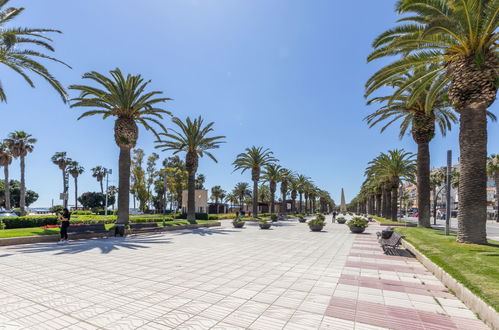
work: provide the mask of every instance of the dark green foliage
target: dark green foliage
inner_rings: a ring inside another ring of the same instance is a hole
[[[15,208],[19,208],[20,192],[20,182],[16,180],[10,180],[9,185],[10,197],[11,207]],[[38,193],[31,190],[26,190],[26,197],[25,199],[26,203],[26,207],[37,201],[39,196]],[[4,194],[4,182],[2,179],[0,182],[0,207],[5,207]]]
[[[195,216],[196,220],[210,220],[212,219],[209,219],[209,215],[206,213],[195,213]],[[175,218],[178,219],[187,219],[187,214],[185,213],[181,213]]]
[[[81,195],[78,199],[78,200],[82,205],[83,207],[91,209],[103,209],[105,206],[105,194],[104,194],[97,192],[86,192]],[[115,201],[115,196],[113,195],[108,195],[108,205],[113,205]]]

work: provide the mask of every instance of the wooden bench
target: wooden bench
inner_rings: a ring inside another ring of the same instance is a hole
[[[104,224],[87,224],[83,225],[70,225],[67,230],[68,234],[78,235],[97,234],[106,234],[103,236],[107,236],[108,230],[106,229]]]
[[[389,239],[385,239],[381,238],[378,240],[379,243],[382,247],[384,251],[385,251],[387,247],[393,248],[397,248],[401,243],[402,238],[404,238],[404,236],[397,232],[393,232],[393,233]]]
[[[153,223],[134,223],[130,224],[130,229],[132,232],[137,231],[152,231],[160,229],[162,227],[158,227],[157,223],[155,222],[151,222]]]

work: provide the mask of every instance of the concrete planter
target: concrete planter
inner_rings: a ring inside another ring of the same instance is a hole
[[[317,226],[309,225],[310,230],[314,232],[318,232],[322,231],[322,230],[324,226]]]
[[[271,227],[271,223],[259,223],[259,227],[262,229],[270,229]]]

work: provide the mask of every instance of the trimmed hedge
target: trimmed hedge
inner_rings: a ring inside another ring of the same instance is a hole
[[[56,225],[58,221],[57,216],[41,216],[37,217],[31,216],[22,216],[24,217],[2,218],[6,229],[22,228],[35,227],[39,227],[47,225]]]
[[[209,220],[209,215],[206,213],[195,213],[195,216],[196,220]],[[187,215],[186,213],[182,213],[177,216],[176,219],[187,219]]]
[[[28,216],[12,218],[7,217],[5,218],[1,218],[5,225],[5,229],[40,227],[48,225],[57,225],[59,222],[57,216],[49,215],[51,216]],[[75,224],[83,223],[88,224],[114,224],[117,218],[116,216],[109,216],[83,215],[71,217],[70,223]],[[153,217],[149,216],[143,217],[144,216],[130,217],[130,222],[134,223],[153,222],[172,221],[173,217],[170,215],[165,217],[161,216],[157,216]]]

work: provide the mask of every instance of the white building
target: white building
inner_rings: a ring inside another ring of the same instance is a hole
[[[206,190],[195,190],[195,212],[198,213],[207,213],[208,211],[208,191]],[[183,190],[182,195],[182,212],[185,213],[187,212],[187,208],[188,192],[187,190]]]

